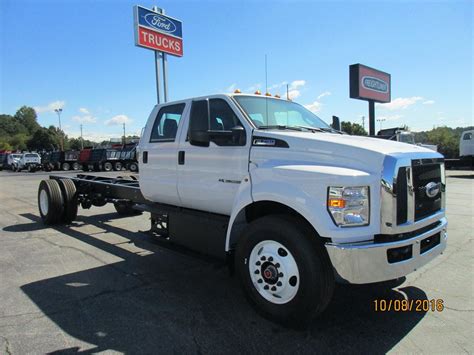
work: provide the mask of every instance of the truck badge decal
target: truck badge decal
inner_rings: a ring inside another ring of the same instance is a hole
[[[257,138],[253,140],[253,145],[260,146],[275,146],[275,140],[273,139]]]
[[[364,76],[362,79],[362,86],[366,89],[382,93],[387,93],[388,91],[388,83],[378,78],[373,77],[369,76]]]

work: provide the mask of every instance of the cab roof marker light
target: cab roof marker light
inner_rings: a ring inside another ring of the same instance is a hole
[[[240,89],[236,89],[234,92],[234,93],[239,94],[241,93],[241,90]]]
[[[257,95],[261,95],[261,91],[260,90],[256,90],[254,94]]]

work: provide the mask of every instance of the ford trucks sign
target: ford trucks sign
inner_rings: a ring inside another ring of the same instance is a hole
[[[182,29],[182,22],[178,20],[153,11],[140,6],[134,6],[135,45],[154,50],[163,52],[180,57],[183,56]]]
[[[350,65],[350,98],[386,103],[391,101],[391,91],[390,93],[391,78],[390,74],[378,70],[359,64]]]

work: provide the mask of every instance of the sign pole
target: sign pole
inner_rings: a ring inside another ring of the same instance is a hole
[[[368,101],[369,105],[369,134],[370,136],[374,136],[375,134],[375,103],[372,99]]]
[[[160,104],[160,84],[161,80],[160,76],[160,68],[161,52],[157,51],[154,52],[155,56],[155,61],[156,81],[157,99],[157,103]]]
[[[163,52],[162,55],[163,76],[163,85],[164,101],[165,103],[168,102],[168,83],[167,76],[168,78],[167,67],[167,54]],[[163,9],[161,9],[161,14],[165,15],[165,10]]]

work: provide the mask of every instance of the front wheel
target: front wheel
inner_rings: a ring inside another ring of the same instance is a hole
[[[62,164],[61,169],[64,171],[69,171],[70,169],[70,164],[66,162]]]
[[[238,243],[235,256],[236,270],[247,298],[254,307],[267,318],[282,323],[293,326],[304,326],[327,307],[332,296],[334,285],[334,276],[332,266],[324,246],[317,238],[313,231],[303,226],[301,222],[296,219],[283,215],[279,216],[266,216],[254,221],[247,227]]]
[[[103,165],[103,169],[108,172],[112,171],[113,169],[113,164],[110,162],[105,162]]]
[[[138,170],[138,164],[134,162],[129,165],[129,170],[132,172],[137,172]]]

